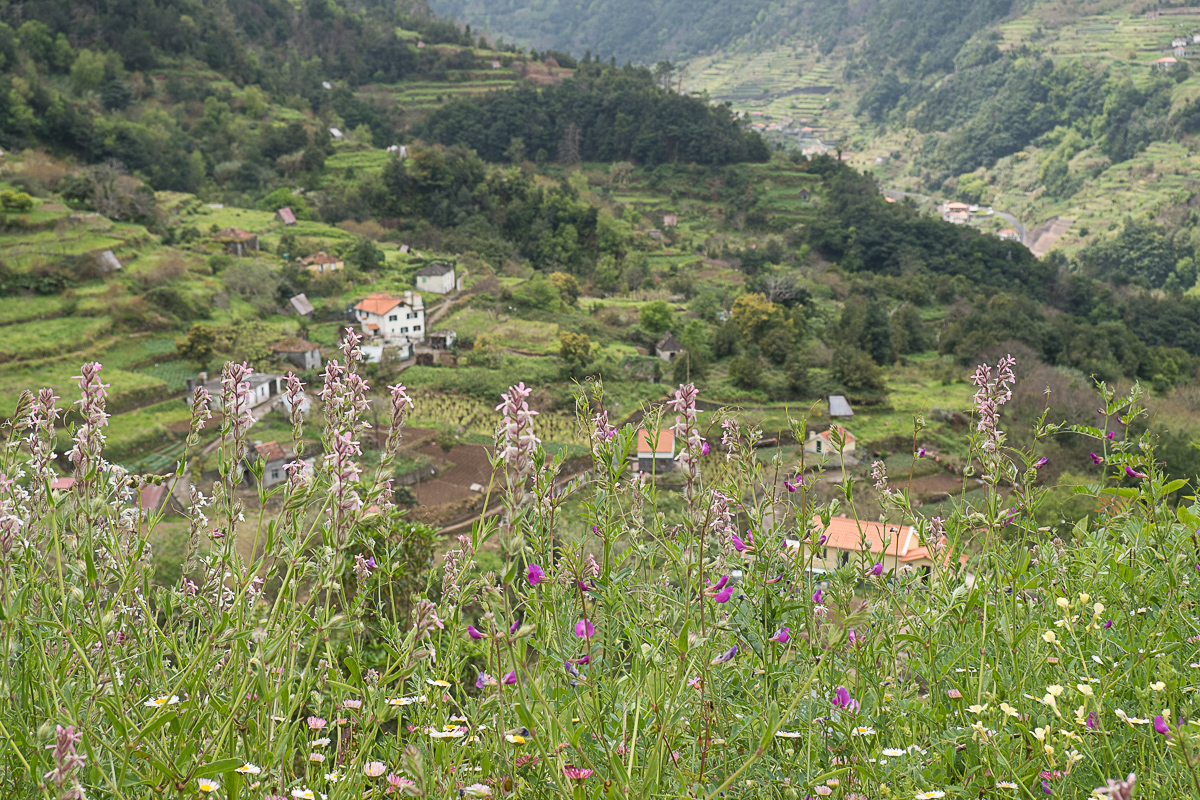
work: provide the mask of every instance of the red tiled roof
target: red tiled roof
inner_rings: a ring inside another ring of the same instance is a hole
[[[402,303],[402,299],[391,296],[385,293],[375,293],[370,295],[365,299],[355,306],[356,309],[379,315],[385,314],[393,308]]]
[[[279,353],[306,353],[314,349],[318,349],[318,345],[311,342],[295,338],[281,340],[271,345],[271,351]]]
[[[276,440],[255,445],[255,450],[258,456],[262,457],[267,462],[278,460],[287,457],[282,447]]]
[[[338,263],[342,259],[330,255],[322,251],[315,254],[311,257],[311,263],[322,264]]]
[[[883,554],[889,559],[897,559],[902,564],[931,558],[927,548],[919,544],[919,537],[916,528],[863,520],[858,521],[847,517],[837,517],[831,519],[828,527],[824,529],[826,546],[836,549],[858,552],[863,552],[862,541],[865,536],[869,552],[873,554]],[[814,517],[814,523],[819,529],[822,524],[820,517]],[[884,540],[889,539],[887,550],[884,554]],[[960,559],[960,564],[968,559],[964,554]],[[946,552],[946,563],[950,561],[950,553]]]
[[[830,429],[816,433],[815,436],[821,438],[832,445],[832,432],[833,428],[831,427]],[[838,428],[841,432],[843,437],[846,442],[853,442],[857,441],[857,438],[843,427],[839,426],[833,426]]]
[[[231,227],[220,230],[216,233],[214,238],[219,241],[246,241],[255,238],[255,234],[249,232],[235,227]]]
[[[168,490],[168,486],[164,484],[149,484],[142,487],[139,493],[140,497],[140,508],[144,510],[157,510]]]
[[[654,447],[651,447],[651,437],[650,433],[644,430],[638,430],[638,445],[637,450],[639,454],[660,453],[674,453],[674,434],[672,430],[668,429],[664,429],[658,432],[657,441]]]
[[[295,224],[297,220],[292,210],[286,207],[278,209],[277,213],[280,219],[284,224],[289,225]]]

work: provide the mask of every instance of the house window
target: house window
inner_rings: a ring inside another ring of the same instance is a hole
[[[398,320],[398,315],[390,315],[387,320],[394,322]]]
[[[280,471],[277,469],[272,470],[271,476],[274,481],[280,479]]]
[[[418,332],[422,329],[420,325],[416,325],[412,327],[414,332]]]
[[[413,313],[408,313],[406,316],[407,319],[412,319],[417,318],[418,314],[415,312],[411,312]]]
[[[400,333],[407,333],[409,332],[409,328],[407,327],[401,327],[400,329]]]
[[[850,556],[849,551],[842,551],[840,555],[839,561],[841,566],[845,566],[849,564]]]

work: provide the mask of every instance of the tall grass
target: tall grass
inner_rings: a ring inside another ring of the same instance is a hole
[[[260,484],[263,465],[242,460],[250,428],[245,365],[225,367],[219,479],[211,488],[192,487],[184,575],[169,588],[154,585],[148,543],[159,516],[139,510],[138,495],[164,478],[130,475],[103,460],[104,392],[99,364],[83,368],[74,444],[75,486],[66,492],[48,490],[57,401],[51,392],[24,396],[0,459],[0,630],[6,658],[0,663],[0,794],[7,798],[374,797],[772,797],[787,798],[1086,797],[1097,787],[1117,798],[1200,796],[1193,701],[1200,513],[1182,482],[1164,482],[1149,437],[1128,439],[1127,427],[1141,412],[1139,391],[1122,398],[1099,386],[1105,429],[1039,421],[1033,442],[1069,434],[1094,441],[1099,512],[1060,540],[1036,528],[1041,456],[1008,447],[1000,418],[1013,381],[1008,362],[976,372],[976,424],[969,443],[973,471],[985,482],[981,500],[929,521],[913,513],[908,496],[888,490],[884,464],[871,468],[887,523],[913,525],[933,558],[929,573],[899,568],[867,550],[820,581],[811,573],[834,515],[858,520],[859,481],[848,480],[838,500],[817,504],[802,454],[765,463],[752,457],[758,433],[724,412],[699,413],[693,386],[681,386],[670,406],[647,414],[647,428],[674,427],[685,516],[677,525],[656,512],[660,490],[630,464],[637,431],[609,426],[602,385],[581,389],[577,400],[595,462],[588,482],[556,483],[558,463],[542,449],[526,386],[511,387],[500,400],[492,492],[502,495],[504,512],[479,522],[426,574],[423,531],[390,506],[387,480],[411,402],[402,386],[389,387],[392,421],[379,464],[360,463],[368,393],[351,333],[344,361],[325,368],[320,452],[312,470],[297,459],[284,483],[248,498],[239,483]],[[584,492],[584,537],[564,536],[563,503]],[[196,393],[190,447],[197,446],[210,398]],[[699,457],[716,447],[726,456],[711,474],[701,474]],[[306,422],[292,418],[298,455]]]

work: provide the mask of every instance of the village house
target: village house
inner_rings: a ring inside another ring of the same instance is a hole
[[[664,361],[673,362],[677,355],[685,349],[681,342],[669,331],[656,343],[656,351],[658,358]]]
[[[122,269],[122,265],[111,250],[107,250],[100,253],[96,259],[101,271],[105,273],[118,271]]]
[[[669,214],[663,216],[662,228],[674,227],[678,227],[678,216],[673,214]]]
[[[332,138],[336,140],[342,140],[343,136],[342,132],[336,127],[329,128],[329,132]]]
[[[821,432],[810,431],[804,445],[804,451],[821,455],[838,454],[838,449],[833,440],[832,433],[835,427],[843,435],[844,446],[841,452],[845,455],[851,455],[855,452],[857,439],[842,426],[836,426],[832,428]]]
[[[1003,240],[1020,241],[1020,234],[1015,230],[1010,228],[1004,228],[997,231],[996,236]]]
[[[1178,63],[1176,58],[1170,56],[1158,59],[1155,63],[1156,67],[1160,69],[1167,70],[1171,69]]]
[[[407,147],[402,145],[393,145],[386,148],[386,152],[390,153],[402,159],[408,157]]]
[[[249,409],[254,410],[265,409],[264,406],[269,406],[284,390],[284,377],[277,374],[253,372],[247,380],[250,387]],[[200,384],[212,395],[212,408],[220,411],[223,393],[223,388],[219,379],[209,380],[207,373],[200,373]],[[186,400],[190,403],[190,396],[194,390],[196,381],[188,378],[188,396]]]
[[[831,519],[826,527],[818,516],[814,520],[816,529],[823,532],[825,542],[813,563],[813,573],[831,572],[843,566],[863,560],[872,564],[882,563],[885,571],[901,572],[910,569],[929,573],[934,565],[934,558],[928,548],[920,545],[918,532],[913,527],[862,520],[840,516]],[[951,557],[948,551],[943,557],[943,563],[947,563]],[[964,563],[968,559],[964,554],[959,561]]]
[[[258,441],[247,449],[243,478],[248,485],[253,485],[254,475],[249,469],[261,458],[265,463],[262,481],[262,487],[269,487],[288,479],[287,465],[295,460],[291,448],[286,448],[276,441],[264,442]],[[315,464],[315,458],[301,459],[302,469],[312,470]]]
[[[240,257],[259,251],[259,241],[257,235],[235,227],[230,227],[218,231],[214,236],[214,240],[223,245],[225,253]]]
[[[1186,47],[1182,46],[1174,47],[1173,54],[1177,58],[1184,58],[1187,54]]]
[[[1185,38],[1177,38],[1172,41],[1172,48],[1185,48],[1189,41]]]
[[[798,198],[802,200],[808,200],[810,197],[810,190],[806,187],[802,187],[798,193]]]
[[[296,226],[297,222],[297,218],[290,208],[285,207],[278,209],[275,215],[275,220],[282,223],[286,227]]]
[[[456,342],[456,332],[453,330],[441,330],[431,334],[429,338],[431,348],[435,350],[448,350],[453,348]]]
[[[644,429],[638,431],[637,457],[638,471],[648,474],[663,473],[671,471],[674,465],[674,432],[670,429],[663,429],[654,437]]]
[[[417,290],[440,294],[446,294],[455,290],[455,272],[452,267],[439,263],[434,263],[423,268],[415,273]]]
[[[297,338],[291,338],[274,343],[271,347],[272,352],[294,364],[302,370],[313,370],[320,369],[322,363],[319,345]]]
[[[401,298],[382,293],[373,293],[354,307],[355,316],[361,326],[363,334],[369,339],[381,339],[386,342],[398,344],[424,338],[424,310],[422,295],[407,290]]]
[[[344,269],[344,262],[341,258],[327,254],[323,251],[304,258],[299,259],[300,263],[310,271],[319,274],[324,274],[335,271]]]
[[[288,304],[285,308],[285,313],[298,315],[311,320],[315,312],[315,308],[303,292],[290,298]]]

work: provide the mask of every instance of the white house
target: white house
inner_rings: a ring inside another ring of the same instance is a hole
[[[407,290],[401,298],[384,293],[372,294],[355,306],[354,311],[363,333],[368,340],[381,340],[388,343],[398,343],[424,339],[425,313],[421,295]]]
[[[455,290],[455,272],[453,268],[439,263],[434,263],[423,268],[415,273],[416,277],[416,286],[419,291],[426,291],[437,294],[445,294]]]
[[[284,377],[276,374],[253,372],[247,380],[251,392],[249,404],[251,410],[257,410],[261,406],[271,402],[284,391]],[[206,373],[201,373],[201,382],[203,386],[212,395],[212,407],[218,411],[221,407],[221,401],[223,393],[223,388],[220,379],[208,380]],[[189,394],[195,385],[189,380]]]
[[[804,445],[804,450],[811,453],[820,454],[837,454],[838,448],[833,440],[832,429],[819,432],[810,431]],[[843,436],[844,446],[842,451],[845,456],[855,453],[857,438],[848,432],[844,427],[836,426]]]

